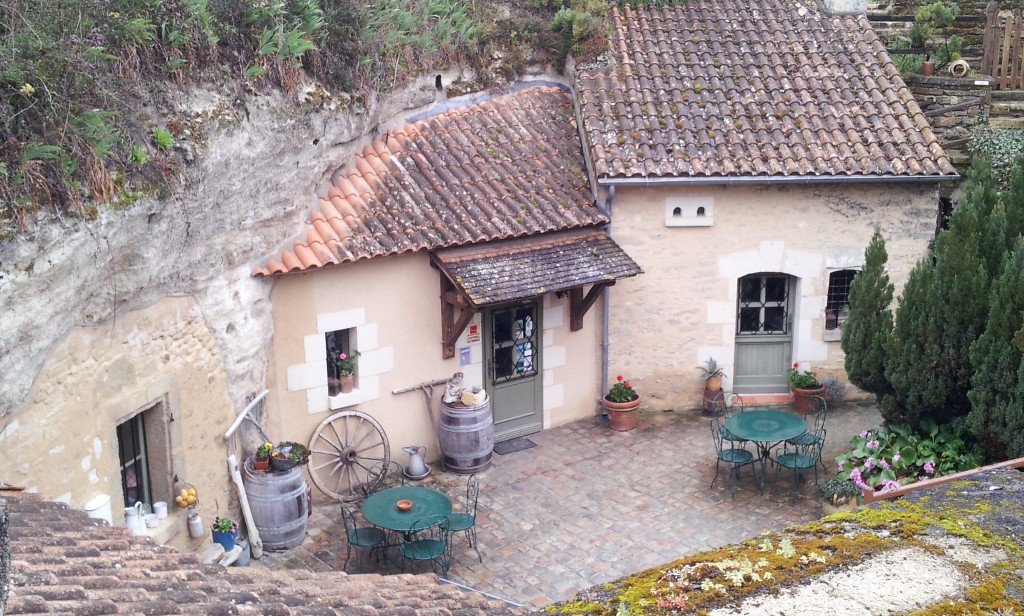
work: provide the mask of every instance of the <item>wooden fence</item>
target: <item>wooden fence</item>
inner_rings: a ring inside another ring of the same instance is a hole
[[[993,76],[993,84],[996,89],[1024,89],[1024,26],[1024,11],[1007,16],[999,17],[997,3],[991,2],[987,7],[982,68],[982,72]]]

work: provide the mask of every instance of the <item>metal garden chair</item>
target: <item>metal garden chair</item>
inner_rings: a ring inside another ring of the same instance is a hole
[[[726,431],[721,424],[721,418],[715,416],[711,421],[711,430],[716,450],[716,474],[711,484],[712,488],[717,479],[721,463],[724,462],[730,465],[731,483],[731,496],[735,499],[736,483],[741,467],[753,463],[754,459],[753,453],[745,449],[741,443],[738,447],[731,442],[725,440],[724,435]]]
[[[815,396],[807,401],[815,409],[813,413],[806,416],[808,423],[808,429],[805,433],[793,438],[787,440],[786,444],[795,446],[815,443],[818,436],[816,436],[818,431],[824,431],[827,412],[827,404],[823,397]],[[824,471],[828,471],[823,459],[819,455],[819,463]]]
[[[722,424],[730,417],[736,414],[744,412],[744,405],[742,397],[738,394],[721,390],[714,398],[712,402],[712,415],[720,420]],[[747,441],[733,435],[722,425],[722,439],[733,444],[740,444]]]
[[[476,551],[479,560],[482,564],[482,557],[478,549],[476,534],[476,523],[477,504],[479,493],[479,478],[475,474],[468,476],[467,483],[465,506],[465,511],[453,512],[449,518],[451,534],[465,532],[471,547]]]
[[[419,519],[410,528],[407,540],[399,546],[399,552],[405,559],[417,561],[430,561],[432,567],[440,566],[442,570],[442,577],[447,577],[450,564],[450,533],[449,518],[438,515]]]
[[[347,550],[345,563],[342,570],[346,569],[353,548],[368,548],[372,551],[386,545],[387,535],[383,530],[373,527],[357,527],[354,515],[343,500],[339,505],[347,539]],[[357,549],[357,561],[360,554]]]
[[[817,484],[817,467],[819,463],[827,431],[823,428],[813,432],[814,439],[807,439],[807,443],[791,446],[787,443],[782,453],[776,456],[775,461],[776,465],[776,473],[775,480],[777,481],[779,469],[783,467],[793,471],[793,484],[791,500],[795,502],[796,498],[797,486],[806,471],[813,468],[815,475],[815,484]]]
[[[402,486],[406,484],[404,470],[398,462],[392,460],[385,464],[381,462],[376,463],[369,468],[367,482],[363,488],[367,496],[385,489]]]

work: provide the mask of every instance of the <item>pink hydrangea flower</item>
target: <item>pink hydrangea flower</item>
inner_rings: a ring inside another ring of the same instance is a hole
[[[876,465],[875,461],[873,457],[869,457],[865,462],[864,465],[865,469],[869,470],[869,471],[873,469]]]
[[[878,440],[873,440],[866,443],[866,447],[871,449],[875,449],[878,448],[880,444]]]
[[[890,468],[890,464],[883,458],[878,462],[880,466],[885,469],[889,469]]]
[[[935,471],[935,465],[933,462],[929,461],[923,465],[923,469],[926,473],[930,475],[934,473]]]
[[[894,463],[899,461],[901,459],[901,455],[899,453],[895,453],[892,458]]]

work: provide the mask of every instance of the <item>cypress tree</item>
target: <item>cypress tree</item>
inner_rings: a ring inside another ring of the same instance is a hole
[[[885,270],[887,262],[887,251],[880,231],[877,227],[865,252],[865,264],[863,270],[856,275],[851,284],[849,297],[850,311],[842,330],[841,346],[845,355],[845,369],[851,383],[863,390],[874,394],[879,401],[893,390],[885,373],[885,358],[891,343],[893,324],[891,305],[893,297],[893,286]]]
[[[1013,251],[1007,256],[1002,273],[993,283],[990,295],[990,308],[984,331],[971,349],[971,359],[975,368],[969,394],[971,410],[968,416],[968,426],[980,439],[989,458],[995,461],[1024,455],[1024,401],[1021,397],[1020,379],[1024,379],[1024,355],[1014,343],[1014,337],[1024,324],[1024,238],[1018,238]]]
[[[893,391],[883,396],[881,407],[882,416],[888,423],[906,423],[916,428],[921,418],[930,416],[930,410],[944,401],[944,389],[932,376],[931,372],[941,361],[941,329],[938,315],[936,273],[933,259],[929,257],[918,262],[908,276],[895,317],[891,341],[885,363],[885,372]]]
[[[891,351],[887,359],[886,372],[895,393],[882,403],[883,416],[892,421],[904,420],[915,427],[922,418],[941,423],[969,414],[971,408],[968,394],[973,367],[970,356],[970,347],[982,333],[988,312],[989,284],[1002,266],[1006,250],[1005,219],[988,161],[979,157],[970,171],[965,188],[965,198],[952,215],[948,229],[941,231],[936,239],[933,257],[919,262],[907,283],[895,321]]]

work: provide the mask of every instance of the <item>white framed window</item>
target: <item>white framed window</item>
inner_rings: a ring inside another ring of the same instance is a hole
[[[831,272],[829,276],[829,282],[826,300],[825,315],[825,341],[835,341],[841,339],[841,329],[849,313],[849,295],[851,284],[858,271],[853,269],[844,269]]]
[[[343,353],[356,364],[356,369],[352,376],[358,377],[358,356],[353,357],[353,351],[356,350],[355,343],[355,333],[354,329],[341,329],[324,333],[327,357],[327,374],[328,378],[341,378],[338,366],[338,360],[339,354]]]
[[[163,402],[159,400],[116,426],[116,433],[122,489],[126,508],[142,502],[148,511],[152,511],[152,503],[156,501],[167,501],[172,497],[174,476],[171,466],[171,436]]]

